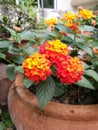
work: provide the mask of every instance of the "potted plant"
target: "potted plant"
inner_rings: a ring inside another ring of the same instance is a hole
[[[54,19],[48,20],[46,22],[50,27],[51,33],[47,38],[45,34],[44,42],[38,47],[38,52],[33,53],[33,55],[27,56],[22,63],[22,68],[17,69],[20,73],[17,74],[15,79],[10,89],[8,97],[8,105],[10,114],[13,121],[15,125],[17,130],[58,130],[62,129],[63,130],[69,130],[75,129],[82,130],[86,129],[93,130],[97,130],[98,113],[97,112],[98,105],[89,105],[98,102],[90,102],[86,106],[87,102],[80,103],[80,92],[84,93],[83,97],[88,93],[92,94],[92,92],[95,92],[94,95],[97,95],[97,86],[98,78],[97,80],[98,72],[97,68],[98,64],[97,61],[97,57],[94,53],[93,48],[97,46],[98,40],[94,38],[91,34],[92,34],[94,30],[94,26],[90,25],[90,21],[95,20],[95,16],[93,14],[91,10],[80,9],[79,14],[76,14],[69,12],[66,13],[63,18],[59,18],[58,21]],[[71,104],[78,103],[83,105],[69,105],[68,95],[65,96],[65,92],[70,95],[71,87],[74,91],[72,92],[76,93],[77,101]],[[63,101],[59,101],[63,96],[68,97]],[[29,91],[25,86],[29,88],[30,87]],[[84,97],[82,101],[86,99]],[[59,102],[63,102],[62,104]],[[39,35],[42,36],[42,34]]]

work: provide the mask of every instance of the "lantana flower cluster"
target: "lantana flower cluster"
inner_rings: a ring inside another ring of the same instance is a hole
[[[67,45],[63,43],[58,39],[54,40],[52,40],[44,42],[39,48],[39,53],[35,53],[24,61],[22,65],[23,67],[25,76],[29,79],[31,79],[36,83],[41,82],[39,81],[44,81],[46,80],[48,76],[56,76],[56,77],[60,79],[61,83],[66,84],[72,84],[80,80],[81,80],[84,70],[82,63],[77,57],[71,57],[70,54],[70,50]],[[55,69],[55,75],[53,73],[53,69]]]
[[[50,76],[52,73],[51,68],[50,70],[51,63],[46,57],[44,54],[40,54],[37,52],[33,53],[35,54],[29,56],[29,58],[25,59],[22,65],[23,69],[24,69],[24,73],[27,78],[28,79],[32,80],[36,83],[38,83],[41,79],[42,81],[46,80],[47,76]]]
[[[80,34],[81,33],[79,29],[77,28],[81,25],[86,25],[84,24],[94,26],[96,25],[96,19],[95,21],[96,16],[93,14],[92,10],[88,10],[81,7],[79,8],[78,9],[78,13],[76,13],[69,11],[64,14],[63,17],[59,18],[58,17],[58,21],[56,18],[46,19],[46,24],[51,27],[52,27],[52,31],[53,29],[53,28],[55,25],[56,24],[60,21],[62,23],[66,26],[68,26],[71,30],[75,31]]]

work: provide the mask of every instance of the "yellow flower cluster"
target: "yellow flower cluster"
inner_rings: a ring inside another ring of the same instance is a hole
[[[45,21],[48,26],[53,27],[57,22],[56,18],[52,18],[50,19],[46,19],[46,21]]]
[[[67,45],[63,43],[58,39],[54,40],[47,41],[49,42],[48,43],[44,45],[46,45],[45,50],[50,51],[56,52],[60,53],[64,55],[68,55],[70,50],[69,49]]]
[[[68,12],[64,14],[64,18],[69,21],[71,21],[77,18],[78,17],[77,14],[76,14],[72,12]]]
[[[94,16],[92,10],[83,9],[79,11],[79,16],[85,19],[88,19],[96,17]]]
[[[73,20],[77,19],[78,16],[76,16],[78,15],[72,12],[68,12],[66,13],[65,13],[63,18],[65,21],[64,22],[65,26],[68,26],[69,27],[73,25]]]

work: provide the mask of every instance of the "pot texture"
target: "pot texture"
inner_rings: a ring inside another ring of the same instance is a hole
[[[0,63],[0,105],[6,105],[7,104],[7,100],[8,92],[12,83],[7,77],[6,72],[6,64],[2,63]]]
[[[33,94],[27,89],[25,87],[22,81],[23,81],[23,75],[19,74],[16,77],[16,78],[10,89],[8,96],[8,106],[9,110],[12,120],[15,125],[17,130],[98,130],[98,105],[67,105],[54,102],[50,102],[44,109],[42,112],[39,108],[39,105],[36,96]]]

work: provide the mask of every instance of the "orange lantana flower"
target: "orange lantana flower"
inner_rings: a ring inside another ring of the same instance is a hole
[[[52,72],[50,68],[51,64],[49,60],[45,58],[47,57],[43,54],[42,55],[38,53],[34,53],[33,55],[29,56],[29,58],[25,59],[22,65],[23,69],[24,69],[24,73],[27,78],[32,80],[36,83],[38,83],[41,79],[42,81],[46,80],[47,76],[49,76],[53,73]]]

